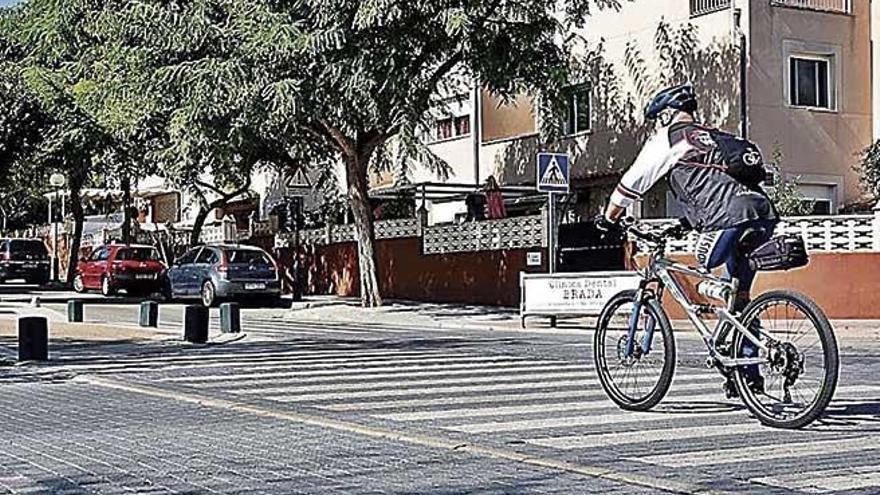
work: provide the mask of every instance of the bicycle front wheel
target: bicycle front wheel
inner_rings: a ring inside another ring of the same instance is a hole
[[[638,313],[633,321],[636,297],[636,291],[625,291],[615,296],[605,307],[599,319],[594,338],[594,357],[600,382],[607,395],[622,409],[640,411],[649,410],[662,400],[668,390],[672,380],[675,363],[675,346],[671,326],[665,313],[656,298],[648,297],[639,306]],[[635,337],[631,352],[627,352],[631,321],[636,322]]]
[[[800,428],[811,423],[822,414],[832,399],[837,384],[839,369],[838,347],[831,325],[822,310],[805,295],[791,291],[772,291],[759,296],[746,307],[741,322],[757,337],[767,350],[759,349],[741,333],[737,333],[734,343],[735,354],[737,358],[755,357],[762,358],[764,362],[759,365],[737,367],[734,374],[739,392],[746,406],[765,425],[780,428]]]

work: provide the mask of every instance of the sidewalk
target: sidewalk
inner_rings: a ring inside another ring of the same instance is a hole
[[[453,304],[425,303],[409,301],[387,301],[382,308],[362,308],[358,299],[329,297],[309,297],[305,301],[294,303],[285,318],[289,321],[316,324],[354,324],[372,327],[387,327],[449,329],[493,331],[518,331],[548,333],[573,333],[593,330],[595,326],[595,317],[572,318],[560,319],[556,328],[550,328],[549,318],[531,317],[526,320],[526,328],[522,327],[519,311],[514,308]],[[839,336],[860,339],[880,339],[880,320],[832,320],[832,325]],[[689,321],[672,321],[673,328],[680,329],[683,333],[696,335]]]
[[[307,297],[303,302],[294,302],[285,319],[289,321],[316,324],[354,324],[371,327],[385,327],[474,330],[479,331],[510,331],[581,332],[588,329],[592,329],[595,324],[594,318],[576,318],[560,319],[557,328],[550,328],[549,318],[531,317],[526,320],[526,326],[524,330],[518,309],[512,308],[457,304],[426,303],[410,301],[386,300],[384,306],[379,308],[361,308],[359,299],[330,297]]]

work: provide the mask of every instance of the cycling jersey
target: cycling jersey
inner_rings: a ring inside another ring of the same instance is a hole
[[[764,191],[759,188],[749,188],[727,174],[723,168],[704,160],[707,148],[712,148],[711,138],[702,127],[692,123],[676,123],[671,126],[662,128],[648,140],[632,166],[624,175],[611,197],[611,201],[624,209],[640,198],[662,178],[666,177],[672,193],[685,207],[685,216],[695,229],[702,232],[723,230],[757,220],[778,220],[778,214]]]

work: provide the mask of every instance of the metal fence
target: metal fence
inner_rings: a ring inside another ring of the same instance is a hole
[[[690,0],[690,15],[693,17],[708,14],[729,8],[731,5],[731,0]]]
[[[852,13],[853,0],[772,0],[772,4],[789,7],[844,13]]]

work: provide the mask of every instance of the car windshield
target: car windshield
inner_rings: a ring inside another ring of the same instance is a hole
[[[116,256],[116,260],[131,261],[159,261],[159,255],[156,249],[150,248],[128,248],[119,250]]]
[[[259,264],[270,265],[271,262],[267,255],[261,251],[253,250],[230,250],[226,252],[227,259],[229,264]]]
[[[42,255],[47,254],[46,246],[41,241],[22,240],[11,240],[11,252]]]

